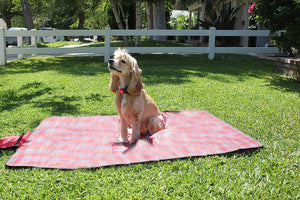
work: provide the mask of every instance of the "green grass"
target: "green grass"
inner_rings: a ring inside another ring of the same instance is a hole
[[[89,43],[92,41],[82,41],[84,42],[80,41],[57,41],[59,42],[48,43],[44,43],[38,42],[38,48],[58,48],[63,46],[72,45],[77,45]]]
[[[147,39],[141,39],[141,47],[182,47],[187,46],[187,45],[176,43],[178,42],[170,40],[166,41],[158,41]],[[123,41],[111,41],[111,47],[126,47],[126,46]],[[98,42],[100,43],[95,43],[84,47],[104,47],[104,42]],[[131,46],[133,46],[134,48],[135,43],[134,39],[132,42],[131,40]]]
[[[0,150],[0,199],[296,199],[300,198],[299,178],[300,83],[276,73],[274,62],[244,55],[217,55],[214,61],[209,61],[206,55],[139,55],[137,59],[140,67],[143,71],[142,76],[147,91],[153,98],[161,110],[176,110],[197,109],[207,111],[224,120],[264,144],[263,149],[210,157],[192,158],[102,168],[90,170],[52,170],[32,168],[8,168],[4,166],[5,162],[16,150]],[[55,115],[70,115],[75,116],[105,114],[118,114],[114,104],[114,94],[109,91],[108,86],[110,75],[102,57],[37,57],[11,62],[5,66],[0,66],[0,138],[9,135],[16,135],[35,128],[43,118]]]
[[[81,44],[92,43],[89,45],[83,47],[104,47],[104,42],[101,42],[91,43],[91,41],[82,41],[84,42],[78,41],[57,41],[59,42],[49,43],[44,43],[38,42],[38,48],[58,48],[63,46],[74,45],[79,45]],[[176,43],[178,42],[170,40],[168,41],[156,41],[148,39],[141,39],[141,47],[182,47],[187,46],[187,45]],[[114,47],[124,47],[126,46],[123,41],[118,40],[116,41],[111,41],[111,46]],[[135,41],[133,39],[131,42],[131,46],[133,46],[135,45]]]

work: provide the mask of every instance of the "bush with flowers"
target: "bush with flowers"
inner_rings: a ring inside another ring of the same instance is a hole
[[[250,14],[250,19],[256,23],[249,28],[254,28],[258,25],[264,26],[269,29],[275,44],[278,48],[288,53],[295,56],[296,52],[300,49],[300,0],[286,0],[282,1],[274,0],[255,0],[248,6],[248,11]],[[281,30],[285,30],[287,32],[278,32]]]

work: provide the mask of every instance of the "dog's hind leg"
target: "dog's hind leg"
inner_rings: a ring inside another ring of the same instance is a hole
[[[160,115],[153,116],[149,118],[148,129],[150,135],[152,135],[159,131],[163,129],[165,129],[166,125],[166,122],[164,117],[161,113]]]

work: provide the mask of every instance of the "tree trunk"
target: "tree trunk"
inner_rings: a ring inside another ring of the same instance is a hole
[[[129,30],[129,13],[127,12],[125,13],[122,5],[120,1],[118,5],[121,12],[123,18],[125,22],[125,29],[128,30]],[[130,36],[123,36],[124,39],[126,37],[126,42],[127,40],[126,46],[131,46],[132,42],[131,43],[131,38]]]
[[[125,22],[125,29],[128,30],[129,28],[128,20],[129,16],[129,14],[124,12],[123,6],[122,5],[120,1],[118,5],[121,12],[123,18]]]
[[[124,30],[124,27],[121,20],[120,13],[118,11],[117,6],[115,0],[110,0],[110,1],[114,15],[119,29],[122,30]],[[123,36],[123,40],[126,46],[128,46],[128,38],[125,36]]]
[[[77,28],[80,29],[84,29],[85,18],[85,14],[84,10],[80,10],[78,14],[79,19],[79,23]],[[82,42],[84,41],[84,37],[83,36],[79,36],[79,41],[83,41]]]
[[[136,3],[136,29],[142,29],[142,23],[141,8],[142,0],[137,0]],[[137,47],[139,47],[141,44],[141,38],[140,36],[136,36],[135,45]]]
[[[166,29],[166,18],[165,5],[165,1],[163,0],[158,0],[157,2],[153,4],[153,19],[154,29]],[[154,36],[154,38],[152,39],[159,41],[167,41],[167,36]]]
[[[147,19],[148,25],[148,30],[152,30],[154,26],[153,23],[153,5],[152,3],[148,3],[147,1],[146,6]],[[153,36],[148,36],[148,39],[153,39]]]
[[[33,21],[32,17],[32,13],[31,12],[29,3],[26,2],[26,0],[20,0],[22,9],[23,11],[24,21],[25,25],[28,30],[34,29]]]
[[[5,21],[7,29],[11,28],[12,26],[11,22],[11,18],[5,17],[3,14],[3,20]]]

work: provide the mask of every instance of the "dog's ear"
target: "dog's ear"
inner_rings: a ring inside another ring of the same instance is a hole
[[[143,88],[143,84],[141,78],[141,76],[142,70],[139,68],[136,60],[134,60],[132,64],[132,68],[131,77],[130,83],[127,90],[129,94],[134,95],[139,95],[141,92]]]
[[[119,77],[115,75],[111,74],[111,77],[109,85],[110,91],[114,92],[115,93],[118,91],[119,87]]]

